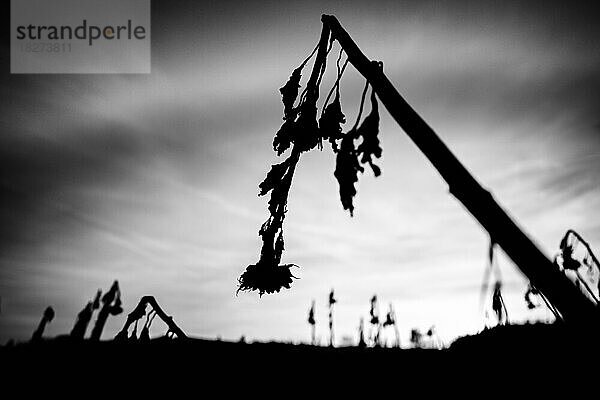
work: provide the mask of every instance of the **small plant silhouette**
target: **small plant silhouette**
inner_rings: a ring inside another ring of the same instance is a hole
[[[508,322],[508,313],[502,295],[501,290],[502,286],[501,282],[497,281],[495,285],[492,297],[492,309],[497,316],[498,324],[502,325]]]
[[[150,341],[149,329],[155,317],[158,316],[168,327],[166,337],[170,337],[177,336],[178,339],[187,339],[187,336],[174,321],[172,317],[167,315],[158,304],[156,300],[153,296],[143,296],[132,312],[128,314],[125,324],[119,333],[116,335],[115,340],[124,341],[124,340],[139,341]],[[138,322],[144,318],[145,316],[146,320],[139,337],[137,336]],[[133,323],[134,327],[130,336],[128,336],[128,331]],[[150,312],[146,313],[146,309],[149,304],[151,308]]]
[[[496,244],[493,239],[490,239],[487,259],[488,263],[484,273],[484,278],[481,289],[481,293],[480,304],[483,305],[485,297],[488,292],[488,287],[491,273],[494,273],[495,277],[491,299],[491,307],[493,312],[496,316],[498,325],[508,323],[508,314],[502,295],[502,279],[500,269],[497,263],[495,252]],[[489,315],[486,310],[485,316]]]
[[[328,303],[329,309],[329,319],[330,341],[330,346],[333,347],[334,345],[334,338],[333,317],[333,306],[337,303],[337,299],[334,296],[334,291],[332,288],[329,295]]]
[[[95,310],[99,309],[100,305],[100,299],[102,294],[101,290],[98,290],[95,297],[93,301],[89,301],[83,309],[79,313],[73,328],[70,334],[71,339],[80,340],[84,339],[85,334],[92,317]]]
[[[414,348],[420,348],[422,345],[422,333],[417,328],[413,328],[411,331],[410,341],[412,344]]]
[[[49,305],[45,310],[36,330],[34,332],[31,339],[32,342],[37,342],[41,340],[45,329],[48,323],[50,323],[54,318],[55,314],[54,309]]]
[[[374,294],[370,301],[371,304],[370,309],[370,319],[371,329],[372,333],[371,338],[373,346],[377,347],[381,346],[380,337],[381,326],[378,314],[379,312],[377,306],[377,296]]]
[[[123,312],[122,304],[120,298],[121,295],[118,282],[116,279],[107,293],[103,295],[101,301],[103,305],[99,312],[95,325],[92,331],[90,339],[94,341],[99,341],[106,322],[110,315],[116,316]]]
[[[390,302],[388,312],[386,316],[386,320],[384,321],[383,326],[384,328],[389,327],[393,327],[395,336],[395,341],[393,345],[393,347],[400,347],[400,336],[396,321],[396,318],[393,306]]]
[[[311,343],[312,345],[316,345],[316,330],[315,309],[315,300],[313,300],[312,303],[311,307],[309,311],[308,320],[308,322],[311,327]]]
[[[436,327],[433,325],[427,330],[426,335],[428,339],[428,346],[431,348],[441,348],[443,345],[437,333]]]
[[[364,320],[361,316],[358,330],[359,334],[358,347],[361,348],[365,348],[367,345],[364,338]]]

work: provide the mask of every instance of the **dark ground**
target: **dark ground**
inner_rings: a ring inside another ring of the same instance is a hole
[[[218,397],[207,392],[216,390],[220,397],[286,396],[299,393],[318,394],[324,389],[341,396],[342,391],[353,395],[357,391],[378,395],[397,394],[416,389],[425,394],[466,393],[483,394],[478,388],[480,384],[494,392],[536,390],[542,387],[546,389],[594,390],[597,385],[599,352],[597,345],[598,331],[559,324],[547,324],[502,326],[486,330],[476,335],[459,338],[447,349],[333,348],[277,343],[240,343],[195,339],[185,341],[157,338],[148,343],[98,342],[72,342],[65,336],[35,344],[22,344],[0,348],[3,388],[13,385],[26,393],[64,394],[68,397],[81,397],[80,385],[88,392],[119,389],[118,394],[133,394],[135,398],[167,391],[193,390],[200,397]]]

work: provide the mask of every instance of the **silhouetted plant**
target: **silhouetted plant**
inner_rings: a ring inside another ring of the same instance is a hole
[[[422,334],[418,329],[414,328],[411,331],[410,341],[415,348],[419,348],[421,347],[422,339]]]
[[[313,300],[312,303],[311,307],[309,311],[308,320],[308,322],[311,327],[311,343],[312,345],[316,345],[316,330],[315,309],[315,300]]]
[[[383,324],[383,327],[393,327],[395,336],[395,342],[392,347],[400,347],[400,338],[399,331],[397,326],[395,313],[393,307],[393,306],[390,302],[389,309],[389,310],[386,316],[386,319]]]
[[[428,347],[433,348],[439,348],[443,347],[443,344],[438,334],[437,335],[437,330],[435,326],[433,325],[427,330],[426,335],[428,339]]]
[[[330,346],[334,347],[334,338],[333,319],[333,307],[337,302],[336,298],[334,296],[334,291],[332,288],[329,295],[328,303],[329,309],[329,318],[330,340]]]
[[[495,254],[495,248],[496,244],[492,238],[490,241],[488,252],[488,264],[486,269],[485,269],[481,292],[480,304],[484,304],[485,295],[487,294],[490,275],[493,273],[495,274],[495,282],[493,288],[491,306],[492,310],[496,316],[499,324],[508,323],[508,313],[501,293],[502,283],[502,279],[500,269],[497,264]],[[485,315],[488,315],[486,311]]]
[[[102,307],[99,312],[95,325],[92,331],[90,339],[94,341],[99,341],[101,337],[106,321],[110,315],[116,316],[123,312],[122,304],[120,298],[121,295],[117,279],[115,280],[108,292],[101,297]]]
[[[498,324],[508,323],[508,315],[506,307],[501,293],[501,289],[502,285],[501,282],[496,282],[492,298],[492,309],[497,316]]]
[[[89,301],[83,309],[79,313],[73,328],[70,334],[71,338],[78,340],[84,339],[85,334],[92,317],[95,310],[99,309],[100,305],[100,299],[102,294],[101,290],[98,290],[95,297],[93,301]]]
[[[430,344],[433,345],[433,340],[435,332],[435,327],[433,326],[431,326],[426,333],[426,334],[428,338]]]
[[[133,340],[150,340],[149,331],[151,325],[155,317],[157,316],[167,325],[168,329],[165,337],[171,337],[176,336],[180,339],[187,339],[187,335],[180,329],[178,325],[174,322],[172,317],[167,315],[158,304],[156,300],[153,296],[143,296],[138,304],[131,313],[128,314],[125,324],[119,333],[116,335],[115,340],[123,341],[128,339]],[[146,316],[146,321],[139,338],[137,336],[137,322]],[[136,324],[130,336],[128,336],[128,331],[132,324]],[[148,305],[151,307],[151,311],[146,315],[146,309]]]
[[[55,313],[52,307],[48,306],[45,310],[36,330],[33,333],[31,340],[33,342],[40,341],[42,338],[45,329],[48,323],[49,323],[54,319]]]
[[[563,271],[573,271],[576,276],[576,283],[584,286],[588,294],[596,304],[600,303],[597,293],[600,293],[600,277],[598,277],[596,292],[590,287],[587,281],[580,272],[583,267],[587,272],[588,278],[593,282],[593,272],[600,273],[600,264],[592,250],[590,245],[579,234],[573,230],[568,230],[560,241],[560,252],[555,258],[555,263],[562,267]],[[577,257],[575,254],[579,244],[583,244],[584,249]]]
[[[364,337],[364,319],[362,318],[360,318],[359,328],[358,329],[359,335],[358,346],[359,348],[363,348],[366,347],[366,343]]]
[[[323,106],[320,118],[317,123],[317,103],[320,83],[326,67],[326,62],[332,43],[322,36],[320,42],[300,66],[296,68],[284,86],[280,89],[283,105],[283,123],[273,139],[273,148],[279,157],[291,148],[290,156],[281,163],[272,165],[265,179],[259,185],[259,197],[270,193],[268,208],[270,215],[260,228],[259,235],[263,241],[259,261],[255,264],[249,265],[239,278],[237,291],[258,291],[259,295],[278,292],[283,288],[289,288],[296,277],[289,271],[296,264],[280,264],[284,247],[283,224],[287,210],[287,202],[294,173],[301,154],[317,147],[322,150],[322,140],[327,140],[331,143],[333,151],[337,153],[335,175],[340,187],[340,197],[343,207],[353,213],[353,198],[356,194],[355,184],[358,179],[357,172],[364,172],[362,165],[369,164],[377,177],[382,172],[373,162],[373,158],[380,158],[382,150],[379,145],[378,134],[379,117],[377,100],[373,89],[371,95],[371,112],[358,128],[369,83],[365,85],[357,120],[353,128],[343,135],[341,125],[345,123],[346,119],[341,109],[339,83],[348,61],[340,69],[341,51],[337,61],[338,77]],[[310,77],[302,94],[298,97],[303,68],[316,52],[317,54]],[[332,103],[328,104],[330,96],[334,89],[336,94]]]
[[[373,345],[377,347],[380,346],[380,330],[381,326],[378,314],[377,303],[377,296],[373,295],[371,299],[370,314],[370,321],[372,333],[372,341]]]

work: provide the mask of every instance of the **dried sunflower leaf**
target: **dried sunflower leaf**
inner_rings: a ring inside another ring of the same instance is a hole
[[[284,107],[284,119],[288,119],[292,112],[294,104],[298,95],[298,90],[300,86],[301,72],[304,65],[302,65],[295,69],[290,77],[284,86],[280,90],[282,96],[282,100]]]
[[[340,198],[343,208],[350,211],[352,217],[354,208],[353,204],[353,198],[357,193],[355,185],[358,180],[358,172],[364,172],[364,168],[359,163],[356,149],[354,145],[354,139],[356,136],[356,130],[351,130],[345,134],[342,140],[341,145],[336,157],[336,166],[334,175],[338,181]]]
[[[355,185],[358,180],[358,173],[364,173],[363,165],[368,163],[376,177],[381,174],[381,169],[373,163],[373,158],[381,158],[382,151],[378,137],[379,129],[379,122],[378,103],[373,89],[371,92],[371,112],[357,129],[356,126],[343,136],[340,148],[337,152],[336,163],[336,168],[334,174],[339,184],[340,198],[343,208],[350,211],[351,217],[353,214],[353,198],[357,192]],[[362,109],[362,100],[358,118],[359,120]],[[333,140],[331,145],[336,153],[335,145]],[[367,87],[366,86],[362,96],[366,95]],[[360,144],[355,146],[357,140]]]
[[[366,117],[361,125],[357,130],[358,136],[363,139],[360,145],[358,146],[357,151],[361,158],[361,163],[370,165],[376,177],[379,176],[381,172],[380,168],[373,164],[373,158],[380,158],[382,154],[382,150],[378,136],[379,130],[379,122],[378,103],[374,91],[371,91],[371,113]]]
[[[259,196],[262,196],[272,190],[283,180],[284,176],[288,169],[289,165],[289,159],[287,159],[279,164],[273,164],[270,170],[267,174],[265,179],[259,185],[260,193],[259,191]]]
[[[317,111],[316,106],[305,102],[301,106],[300,114],[297,120],[294,132],[295,134],[292,139],[292,143],[296,146],[300,152],[304,152],[309,151],[316,147],[320,142],[320,136],[319,127],[316,119]]]
[[[277,132],[273,140],[273,147],[274,151],[276,151],[278,156],[285,152],[291,145],[294,139],[296,126],[293,119],[290,118],[285,120],[285,121]]]
[[[337,141],[343,138],[341,123],[343,125],[346,121],[345,115],[342,113],[339,94],[338,92],[333,102],[326,107],[319,121],[320,135],[322,139],[327,140],[331,143],[334,152],[338,152]]]

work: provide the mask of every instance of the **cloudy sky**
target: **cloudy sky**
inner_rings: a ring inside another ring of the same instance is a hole
[[[307,341],[311,335],[306,320],[311,301],[317,300],[317,336],[327,337],[327,293],[334,287],[339,300],[335,312],[336,335],[355,337],[360,318],[368,318],[370,296],[378,294],[381,314],[393,303],[404,343],[411,328],[427,329],[434,324],[443,340],[480,330],[485,323],[479,299],[490,237],[448,192],[445,182],[383,109],[381,113],[382,177],[361,176],[354,219],[341,208],[334,176],[334,158],[328,147],[301,157],[287,205],[285,262],[300,264],[292,289],[260,298],[255,293],[235,295],[238,276],[258,259],[261,242],[256,232],[267,217],[267,198],[258,198],[258,185],[272,163],[278,162],[270,143],[281,123],[282,107],[278,90],[319,40],[321,13],[335,14],[367,56],[384,62],[384,71],[407,100],[434,129],[478,180],[487,187],[550,258],[567,228],[576,228],[595,248],[600,248],[600,222],[595,217],[600,205],[600,35],[592,9],[563,2],[428,2],[420,1],[260,2],[168,2],[152,1],[152,73],[147,75],[9,75],[8,14],[3,29],[0,137],[0,341],[29,339],[47,305],[54,307],[57,316],[45,332],[50,336],[69,332],[78,312],[100,287],[106,291],[115,278],[120,281],[126,313],[132,309],[142,295],[152,294],[188,335],[208,338]],[[551,319],[547,310],[528,311],[522,298],[528,281],[502,252],[498,253],[509,317],[516,321]],[[341,85],[343,112],[354,122],[364,80],[349,66]],[[108,321],[104,338],[112,337],[125,321],[125,313]],[[331,88],[333,69],[328,69],[321,91]],[[153,334],[163,334],[167,328],[156,321]]]

